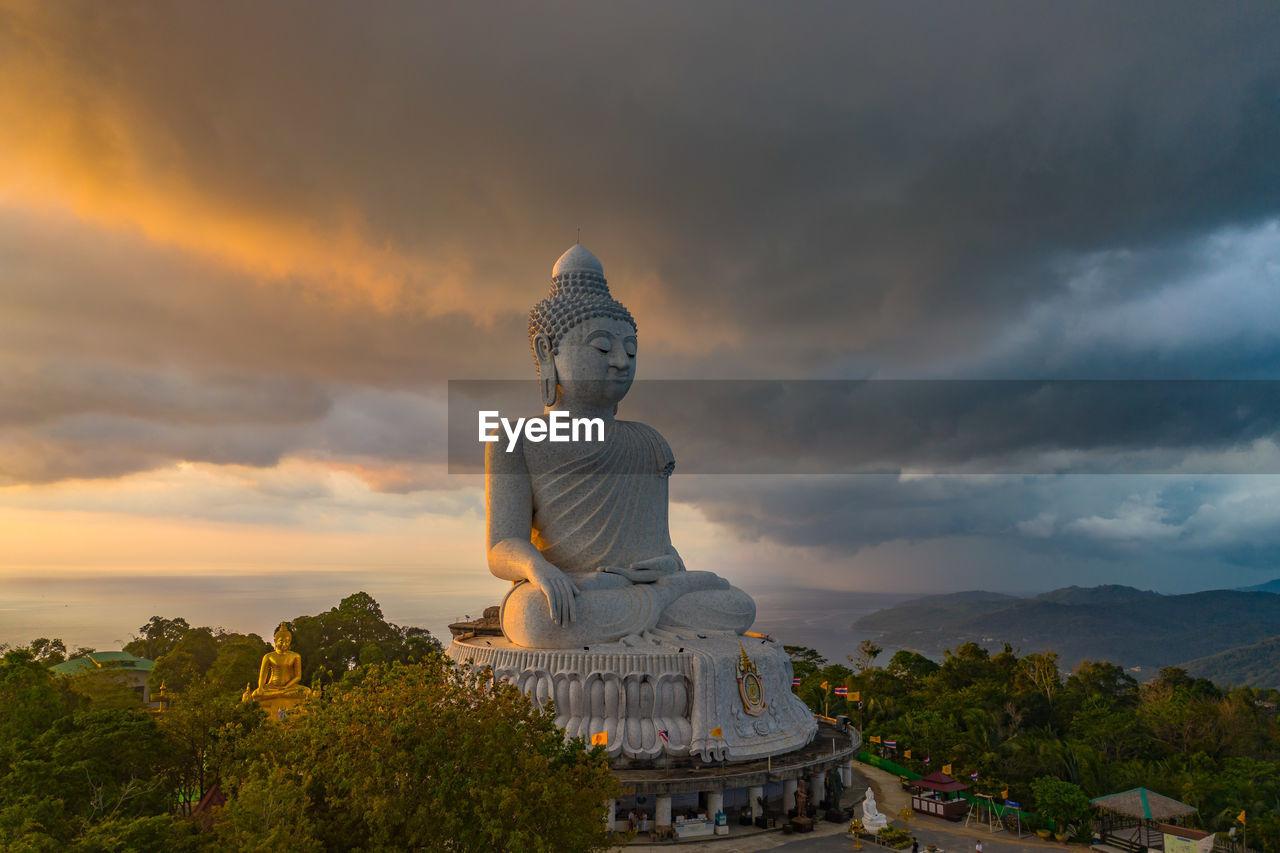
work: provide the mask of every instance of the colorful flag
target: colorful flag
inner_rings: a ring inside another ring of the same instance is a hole
[[[607,731],[603,731],[601,732],[593,733],[591,736],[591,745],[608,745],[608,738]]]
[[[793,677],[792,684],[793,687],[800,685],[802,680],[800,677]]]
[[[853,691],[849,696],[850,701],[861,702],[860,691]]]
[[[1001,793],[1001,797],[1007,801],[1009,797],[1009,788],[1006,787]]]
[[[856,705],[857,709],[861,711],[863,709],[863,705],[862,701],[858,700],[857,702],[856,700]]]
[[[881,737],[877,735],[869,736],[869,741],[873,743],[881,743]]]
[[[825,681],[821,683],[821,687],[825,690],[823,691],[829,691],[829,681]]]
[[[1237,819],[1241,824],[1246,824],[1246,811],[1242,810],[1240,814],[1238,815]]]
[[[926,758],[922,760],[925,765],[929,764],[931,760],[931,756],[926,756]]]
[[[971,780],[973,781],[977,781],[980,775],[976,772],[972,772],[971,775]]]
[[[664,742],[669,742],[669,730],[658,730],[658,734]]]
[[[840,686],[835,688],[834,692],[836,696],[846,697],[849,691],[847,687]]]
[[[717,738],[722,738],[722,727],[715,727],[710,730],[710,736]]]
[[[883,745],[887,748],[896,750],[897,746],[896,740],[884,740]]]
[[[904,758],[908,759],[912,758],[912,750],[908,749],[904,751]]]
[[[952,765],[950,763],[943,765],[941,772],[946,775],[951,775],[952,769]]]

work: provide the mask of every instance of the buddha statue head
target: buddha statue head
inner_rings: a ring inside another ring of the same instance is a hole
[[[611,296],[599,259],[582,245],[576,244],[561,256],[553,268],[550,291],[530,312],[529,323],[530,342],[539,371],[544,406],[550,408],[558,405],[570,410],[614,408],[627,392],[634,378],[637,341],[635,323],[629,311]]]
[[[274,642],[275,650],[279,652],[287,652],[291,650],[292,634],[286,622],[281,622],[274,633]]]

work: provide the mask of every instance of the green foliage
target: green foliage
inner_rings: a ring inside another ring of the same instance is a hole
[[[52,666],[64,662],[67,658],[67,651],[64,641],[59,638],[49,638],[41,637],[35,639],[26,647],[37,661],[47,666]]]
[[[169,652],[191,627],[183,618],[168,619],[158,616],[153,616],[146,625],[140,627],[138,636],[124,647],[124,651],[139,657],[155,661]]]
[[[65,679],[73,691],[85,698],[89,707],[100,709],[127,709],[142,710],[143,706],[142,697],[138,689],[136,672],[119,668],[105,667],[101,669],[88,670]]]
[[[1045,776],[1032,781],[1032,789],[1035,801],[1035,810],[1042,817],[1052,821],[1059,832],[1063,832],[1068,826],[1084,824],[1089,818],[1089,798],[1077,784]]]
[[[899,750],[886,755],[905,769],[922,775],[949,763],[962,779],[972,772],[980,773],[974,791],[999,796],[1007,786],[1011,798],[1034,808],[1033,782],[1043,777],[1075,787],[1086,799],[1141,786],[1194,805],[1199,811],[1188,820],[1207,829],[1225,832],[1242,809],[1248,808],[1250,841],[1263,849],[1280,846],[1280,732],[1276,692],[1241,688],[1225,690],[1176,668],[1165,669],[1157,679],[1140,686],[1124,669],[1104,661],[1084,661],[1070,674],[1061,673],[1052,654],[1017,655],[1008,647],[994,655],[975,644],[965,644],[947,654],[940,666],[912,652],[898,652],[885,667],[849,676],[848,687],[861,692],[865,711],[851,715],[862,726],[867,750],[879,752],[870,735],[898,741]],[[819,686],[827,670],[813,670],[796,691],[815,710],[839,707]],[[1070,818],[1082,833],[1087,827],[1087,810]]]
[[[262,658],[272,647],[256,634],[223,634],[217,635],[216,655],[204,675],[208,683],[215,691],[240,694],[247,684],[255,684]]]
[[[890,824],[879,830],[876,834],[876,838],[882,843],[896,849],[903,849],[912,845],[912,836],[904,830]]]
[[[0,716],[0,769],[9,752],[15,747],[28,742],[58,719],[72,712],[81,703],[64,682],[56,677],[26,649],[8,651],[0,661],[0,707],[5,711]]]
[[[437,654],[417,664],[373,664],[306,704],[305,711],[281,725],[264,725],[254,730],[228,793],[237,806],[228,808],[217,831],[231,845],[253,838],[287,837],[304,846],[317,842],[327,849],[399,850],[411,849],[565,851],[606,849],[612,844],[603,822],[603,802],[619,793],[601,749],[587,753],[580,740],[565,744],[550,709],[534,710],[525,696],[509,685],[490,686],[483,678],[456,669]]]
[[[784,651],[790,656],[793,666],[794,676],[805,679],[815,674],[828,663],[827,659],[814,649],[802,646],[784,645]]]
[[[152,691],[158,691],[163,684],[167,692],[181,692],[201,680],[214,662],[218,653],[218,643],[212,630],[206,626],[186,630],[173,646],[156,659],[149,681]]]
[[[341,679],[345,673],[363,663],[419,661],[440,649],[440,644],[424,629],[398,626],[387,622],[377,602],[364,591],[345,598],[335,607],[324,613],[313,616],[300,616],[291,622],[294,635],[293,648],[303,659],[303,684],[314,684],[318,674],[323,682]]]

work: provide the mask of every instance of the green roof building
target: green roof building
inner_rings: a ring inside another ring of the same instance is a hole
[[[138,694],[143,704],[148,705],[151,701],[150,693],[147,682],[154,664],[152,660],[139,657],[123,651],[94,652],[50,667],[51,671],[60,675],[70,677],[86,676],[98,672],[108,673],[114,676],[122,675]]]

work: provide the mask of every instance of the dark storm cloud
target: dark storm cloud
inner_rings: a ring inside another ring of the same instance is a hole
[[[638,316],[653,340],[722,340],[727,330],[740,345],[721,370],[824,371],[834,359],[920,363],[974,346],[975,338],[1061,286],[1048,262],[1059,254],[1161,244],[1275,213],[1280,202],[1278,85],[1280,18],[1270,4],[1030,7],[1018,3],[844,5],[705,4],[627,5],[384,7],[377,15],[350,7],[239,6],[46,10],[19,42],[51,53],[86,107],[84,122],[104,151],[136,165],[135,180],[175,169],[206,204],[301,221],[322,234],[355,213],[376,243],[467,260],[466,284],[485,314],[518,316],[537,295],[548,263],[581,224],[613,275],[620,298],[654,310]],[[436,283],[408,275],[405,288],[430,292]]]
[[[0,91],[0,474],[18,483],[114,476],[188,460],[267,466],[295,454],[359,466],[415,467],[443,452],[442,380],[531,376],[524,313],[544,292],[549,268],[579,227],[640,326],[642,378],[1275,378],[1280,342],[1274,327],[1280,248],[1280,15],[1273,4],[754,4],[733,2],[513,5],[162,4],[1,5]],[[807,470],[853,448],[860,463],[985,469],[992,458],[1038,470],[1238,470],[1240,454],[1268,469],[1275,459],[1249,442],[1275,433],[1269,407],[1234,420],[1225,408],[1199,407],[1190,419],[1131,400],[1086,419],[1056,418],[1024,395],[939,411],[943,396],[874,420],[854,401],[813,396],[796,406],[733,395],[646,407],[637,390],[622,415],[650,420],[669,436],[685,472],[772,461],[778,470]],[[684,492],[710,518],[742,534],[851,552],[899,539],[977,535],[1031,549],[1055,541],[1081,555],[1122,553],[1128,542],[1183,543],[1257,562],[1272,553],[1262,485],[1174,494],[1109,479],[1097,494],[1013,481],[999,488],[874,478],[772,481],[753,491],[742,477],[731,487]],[[428,480],[410,474],[375,480],[386,491],[425,488]]]
[[[838,474],[884,472],[1049,473],[1222,473],[1223,460],[1210,454],[1274,445],[1280,430],[1280,381],[1077,381],[986,380],[642,381],[634,383],[619,415],[658,426],[675,449],[681,472],[720,474]],[[484,470],[478,431],[480,410],[496,412],[510,421],[528,413],[533,382],[450,382],[449,413],[450,470],[460,473]],[[1254,464],[1256,473],[1280,473],[1280,458],[1260,458]]]

